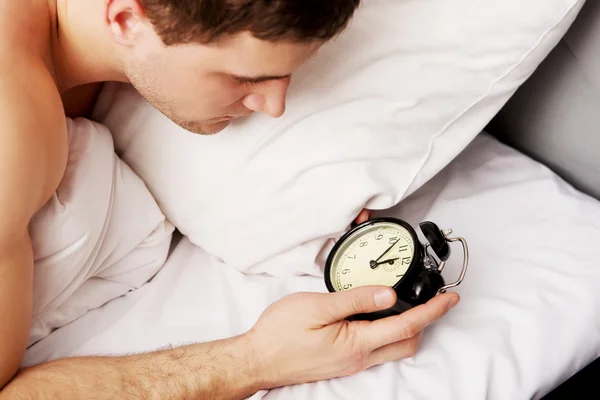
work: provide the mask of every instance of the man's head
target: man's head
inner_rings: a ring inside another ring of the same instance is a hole
[[[107,19],[113,38],[118,45],[120,62],[127,78],[150,103],[179,125],[193,132],[211,134],[223,130],[231,119],[245,116],[253,112],[263,112],[273,117],[280,117],[285,110],[285,98],[291,74],[316,52],[322,44],[334,37],[345,28],[361,0],[107,0]]]

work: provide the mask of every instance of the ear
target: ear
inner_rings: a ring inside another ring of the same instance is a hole
[[[106,13],[106,18],[114,38],[120,45],[131,46],[135,43],[136,34],[143,28],[146,17],[144,9],[139,0],[106,0],[107,4]]]

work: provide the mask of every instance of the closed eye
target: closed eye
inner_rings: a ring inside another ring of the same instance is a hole
[[[237,83],[241,84],[252,85],[256,85],[265,82],[269,81],[284,80],[290,78],[290,75],[283,76],[267,76],[253,77],[249,77],[233,76]]]
[[[248,85],[253,86],[265,81],[260,81],[244,79],[242,78],[234,77],[235,80],[238,84],[243,85]]]

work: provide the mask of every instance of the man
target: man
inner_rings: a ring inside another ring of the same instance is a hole
[[[18,371],[25,350],[31,316],[33,260],[28,224],[53,194],[63,176],[67,157],[67,129],[64,117],[83,112],[97,89],[85,85],[113,80],[132,83],[149,102],[183,128],[196,133],[213,134],[223,130],[232,119],[260,111],[276,118],[283,114],[290,76],[327,41],[345,28],[360,0],[0,0],[0,118],[2,122],[0,154],[0,361],[0,398],[89,398],[92,392],[94,398],[183,398],[242,399],[260,390],[353,374],[371,366],[410,356],[416,351],[422,329],[444,315],[458,300],[458,294],[445,294],[405,314],[372,323],[346,322],[347,315],[389,308],[396,300],[390,288],[366,287],[339,294],[293,294],[270,306],[250,331],[236,338],[131,356],[115,357],[88,357],[51,362]]]

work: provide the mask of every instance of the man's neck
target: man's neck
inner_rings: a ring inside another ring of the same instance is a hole
[[[105,2],[96,0],[48,0],[52,17],[52,54],[56,83],[61,93],[78,86],[92,83],[108,81],[126,81],[121,69],[115,53],[115,47],[110,38],[105,23]]]

